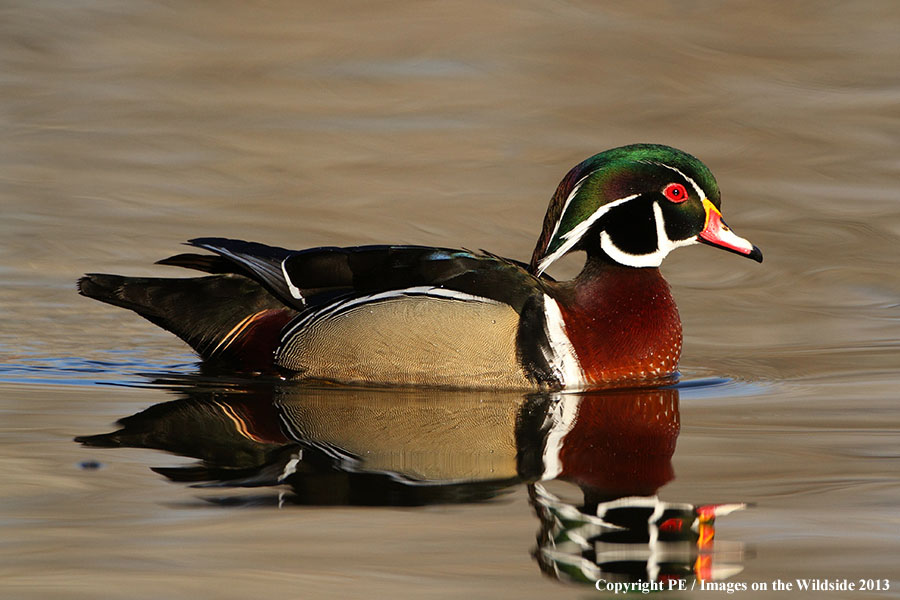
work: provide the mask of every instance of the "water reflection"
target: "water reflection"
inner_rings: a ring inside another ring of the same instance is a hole
[[[192,465],[152,469],[171,480],[217,490],[208,501],[225,505],[322,505],[409,506],[489,501],[525,483],[540,526],[533,555],[544,573],[566,581],[665,581],[675,578],[721,579],[741,571],[741,545],[726,556],[713,543],[715,518],[743,505],[700,505],[667,503],[655,495],[674,476],[671,463],[680,427],[677,388],[632,390],[579,394],[530,394],[459,391],[323,389],[277,384],[208,385],[199,380],[176,386],[181,398],[154,406],[121,420],[117,432],[76,438],[86,446],[152,448],[200,460]],[[574,500],[555,488],[577,489]]]
[[[693,578],[706,581],[725,579],[742,571],[743,550],[741,544],[733,544],[731,549],[722,550],[713,544],[716,518],[742,508],[744,504],[697,505],[662,501],[656,496],[628,496],[597,504],[592,512],[584,511],[585,507],[562,501],[540,484],[529,485],[530,498],[541,522],[537,548],[534,554],[543,571],[556,578],[593,584],[600,579],[610,582],[667,582],[673,580]]]
[[[713,543],[715,518],[744,506],[740,504],[699,506],[664,502],[656,496],[657,491],[674,477],[671,462],[680,428],[677,388],[650,390],[631,390],[551,398],[533,407],[533,420],[543,420],[539,428],[520,428],[520,457],[533,465],[520,464],[520,472],[533,474],[528,493],[541,524],[535,556],[543,571],[557,578],[593,584],[601,578],[609,582],[657,582],[694,577],[705,580],[726,578],[743,570],[739,564],[727,564],[727,560],[741,559],[740,548],[728,555],[717,553]],[[566,481],[579,488],[579,499],[566,501],[548,489],[547,480]]]

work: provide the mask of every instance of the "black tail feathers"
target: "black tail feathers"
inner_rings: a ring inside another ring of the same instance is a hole
[[[271,356],[280,329],[295,313],[256,282],[240,275],[216,275],[194,278],[147,278],[100,274],[88,274],[78,280],[78,290],[81,295],[131,310],[155,324],[173,333],[190,345],[206,361],[241,362],[248,368],[255,370],[271,364]]]

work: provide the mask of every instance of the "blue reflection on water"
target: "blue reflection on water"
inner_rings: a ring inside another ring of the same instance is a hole
[[[147,373],[187,374],[195,371],[197,366],[190,356],[183,356],[184,362],[170,363],[139,356],[135,356],[133,352],[119,351],[109,351],[113,358],[105,360],[88,359],[76,356],[50,357],[38,355],[18,354],[18,360],[0,363],[0,382],[46,385],[91,386],[101,384],[137,384],[143,382]]]

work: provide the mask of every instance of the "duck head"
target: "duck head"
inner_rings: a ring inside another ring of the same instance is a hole
[[[612,149],[589,158],[572,169],[558,186],[546,214],[541,235],[533,254],[530,266],[532,272],[539,275],[559,258],[573,250],[584,250],[591,256],[604,256],[615,263],[632,267],[658,267],[665,256],[676,247],[704,243],[762,262],[762,253],[757,247],[732,232],[722,219],[720,193],[714,177],[707,167],[695,157],[672,147],[650,144],[637,144]]]

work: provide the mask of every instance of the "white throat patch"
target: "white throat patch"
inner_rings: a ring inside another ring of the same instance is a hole
[[[665,229],[665,224],[662,209],[657,202],[653,202],[653,208],[657,237],[657,250],[648,254],[632,254],[619,249],[606,231],[601,231],[601,249],[617,263],[634,267],[658,267],[667,254],[676,248],[697,243],[696,236],[683,240],[673,240],[669,239]]]

